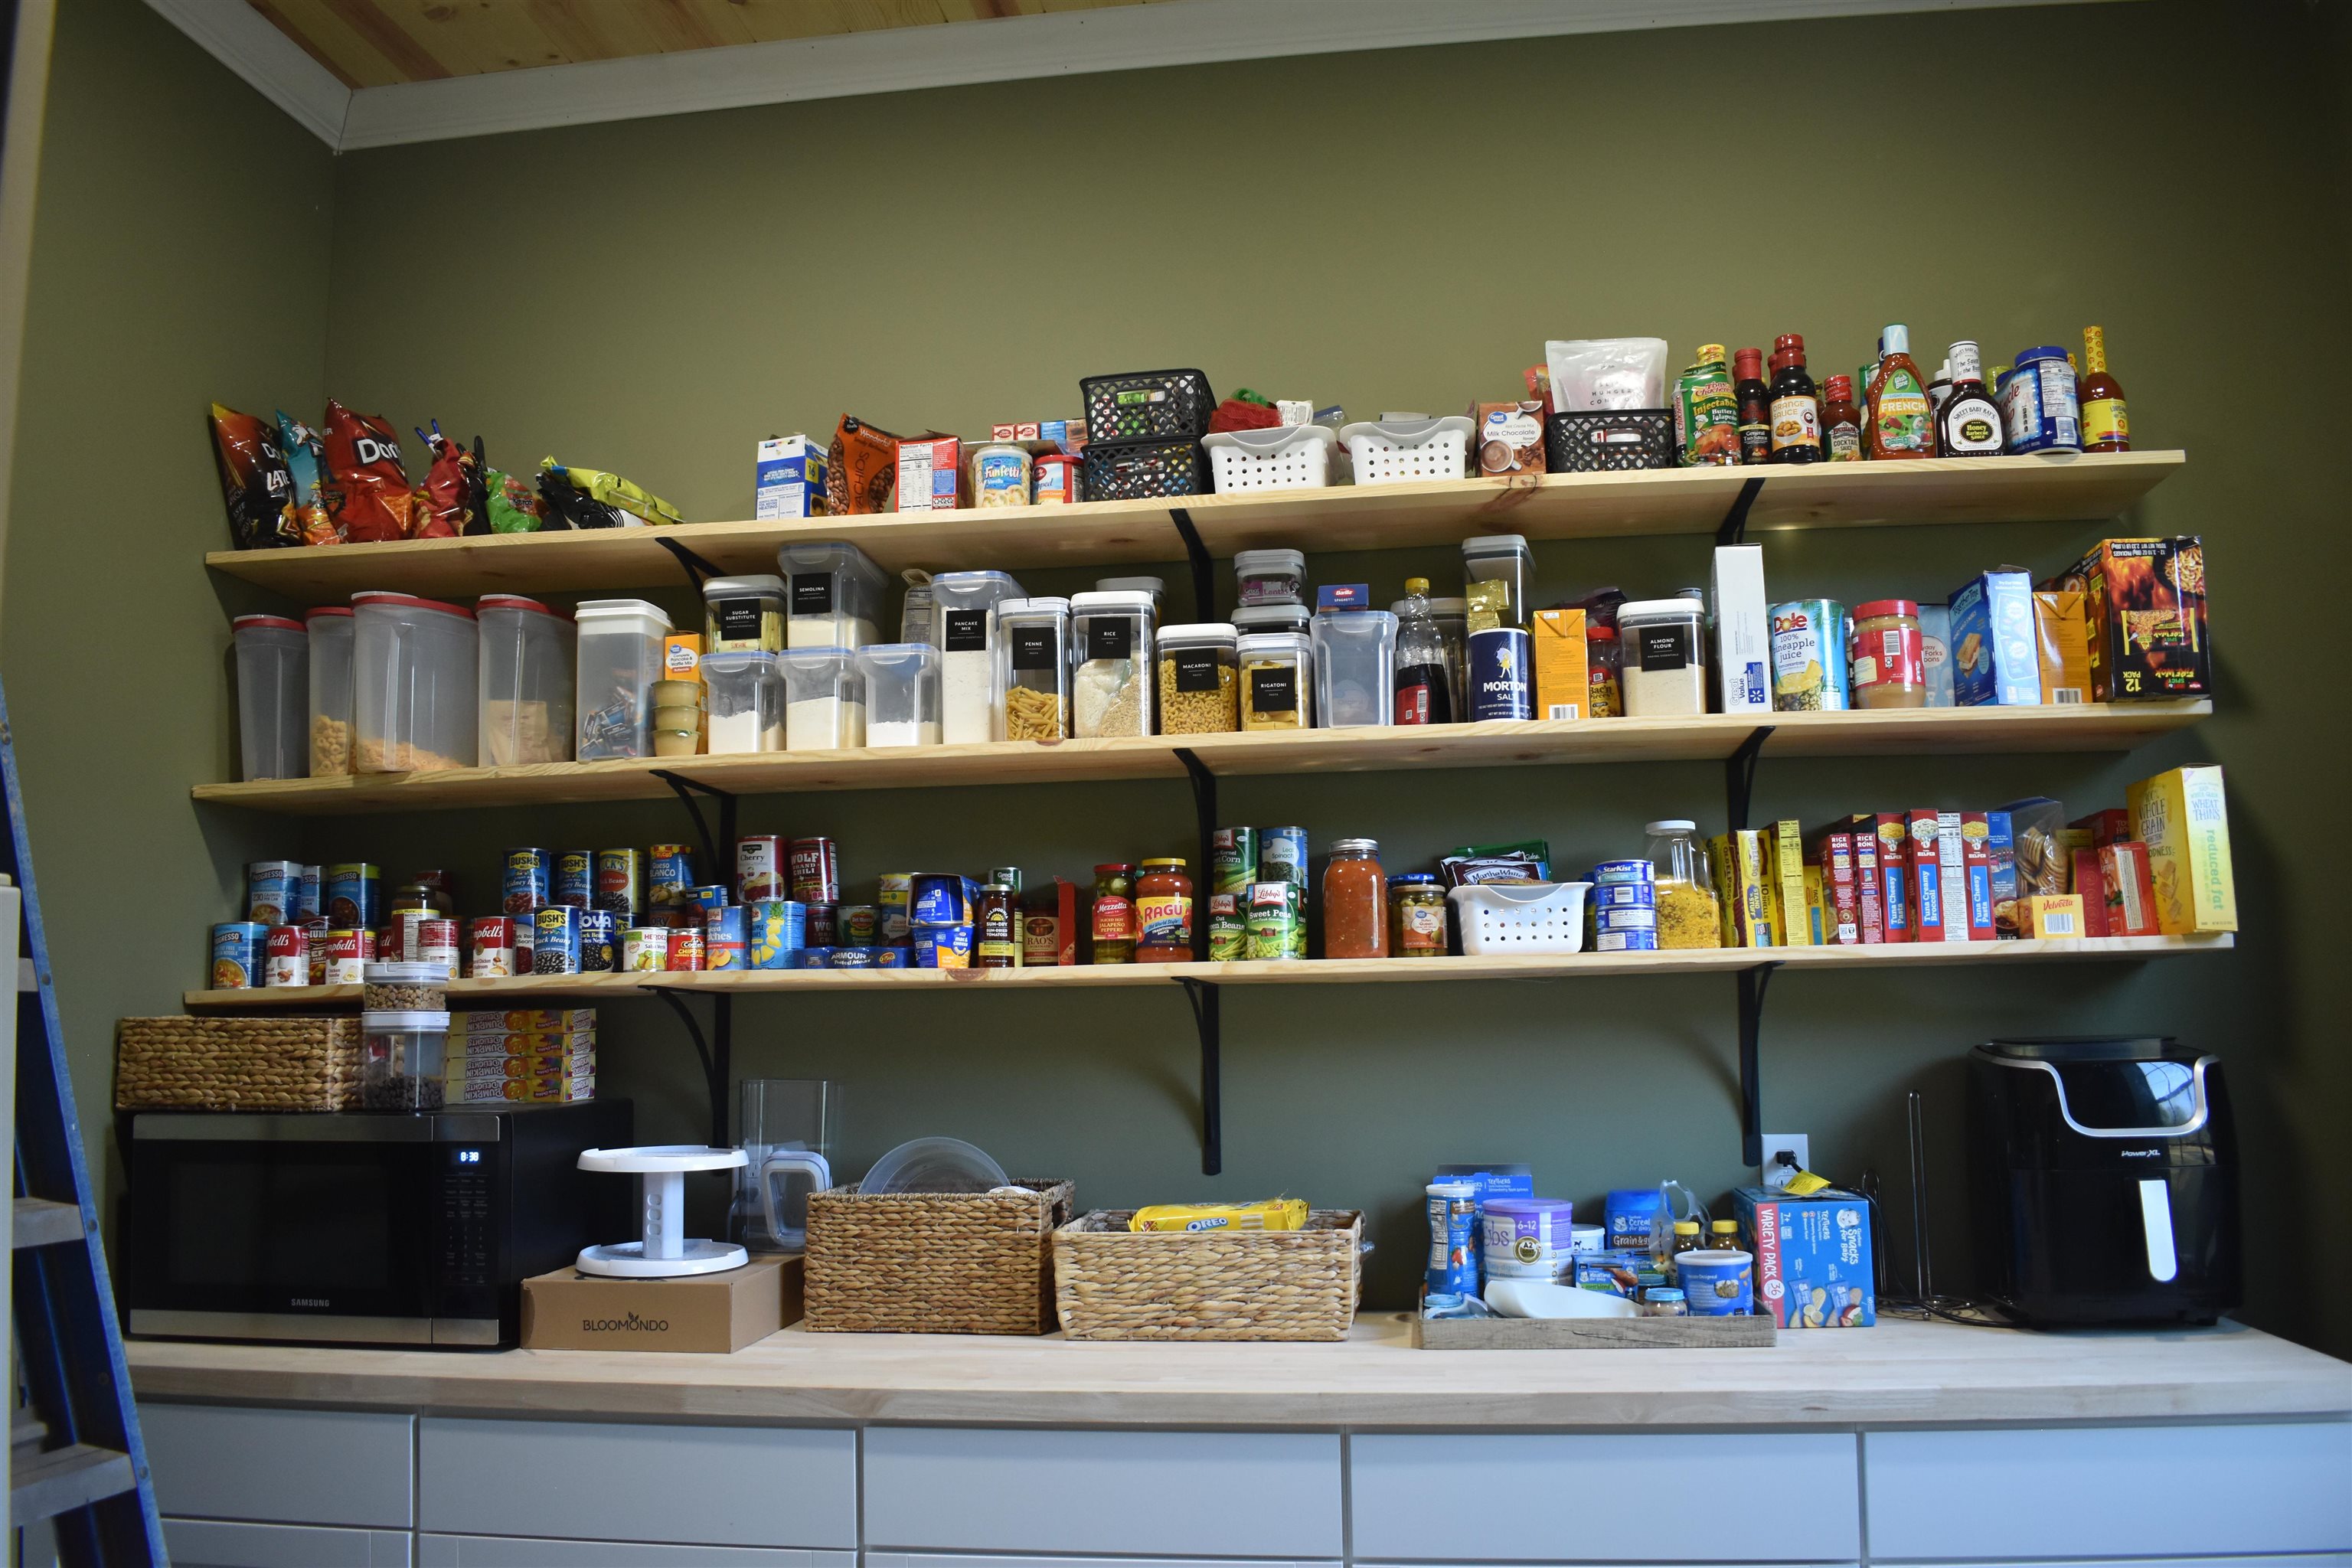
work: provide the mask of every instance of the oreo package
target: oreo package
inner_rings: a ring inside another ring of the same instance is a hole
[[[274,431],[260,419],[215,403],[209,410],[215,453],[235,549],[274,547],[299,542],[289,507],[293,496],[292,477]]]
[[[381,417],[356,414],[331,398],[327,405],[324,447],[331,477],[330,510],[341,537],[348,542],[380,542],[410,537],[415,531],[415,503],[392,426]]]
[[[290,495],[288,507],[297,542],[307,545],[337,543],[341,540],[329,510],[323,442],[316,431],[279,409],[277,413],[278,442],[290,474]]]

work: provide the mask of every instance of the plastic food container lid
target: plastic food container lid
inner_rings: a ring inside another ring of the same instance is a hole
[[[1245,634],[1237,637],[1237,653],[1244,657],[1255,654],[1286,655],[1297,660],[1311,658],[1312,638],[1303,626],[1299,628]]]
[[[286,617],[270,615],[253,614],[236,616],[232,621],[233,633],[254,629],[278,629],[300,632],[306,630],[303,623]]]
[[[1645,834],[1655,836],[1672,832],[1696,832],[1696,822],[1690,819],[1664,819],[1647,823],[1644,826]]]
[[[1096,591],[1102,593],[1141,593],[1156,601],[1163,595],[1165,586],[1164,580],[1156,576],[1143,575],[1101,579],[1096,584]]]
[[[1017,582],[1008,574],[992,569],[940,573],[930,579],[934,591],[981,588],[992,584],[1004,584],[1017,587]]]
[[[818,647],[805,647],[783,650],[779,656],[780,662],[788,667],[809,668],[821,668],[828,663],[845,667],[852,657],[851,650],[838,647],[829,646]]]
[[[2053,345],[2045,345],[2028,349],[2018,353],[2012,361],[2012,369],[2052,360],[2063,360],[2067,352],[2063,347]]]
[[[1898,599],[1864,602],[1855,607],[1853,614],[1857,621],[1891,616],[1906,616],[1916,618],[1919,607],[1916,602]]]
[[[996,605],[1000,619],[1018,615],[1048,616],[1066,618],[1070,609],[1070,599],[1059,596],[1042,596],[1002,601]]]
[[[347,605],[330,605],[314,607],[306,611],[304,615],[305,621],[324,617],[351,617],[354,612]]]
[[[525,595],[485,595],[477,600],[476,612],[500,609],[511,609],[535,612],[560,620],[571,620],[571,616]]]
[[[782,578],[773,574],[748,574],[709,578],[701,584],[704,600],[760,595],[781,597],[785,591]]]
[[[574,614],[579,621],[628,618],[647,618],[657,622],[665,632],[674,629],[666,613],[649,602],[635,599],[608,599],[581,602]]]
[[[1632,623],[1670,619],[1697,621],[1704,616],[1704,605],[1696,599],[1679,598],[1625,602],[1619,605],[1617,618],[1621,628]]]
[[[1166,626],[1160,629],[1158,636],[1159,647],[1163,651],[1177,647],[1221,647],[1231,648],[1237,647],[1239,633],[1229,624],[1206,623]]]
[[[925,643],[872,644],[857,651],[855,657],[861,663],[888,668],[910,663],[919,667],[937,666],[942,655],[938,647]]]
[[[716,668],[721,674],[737,674],[755,666],[773,669],[780,657],[775,650],[740,649],[705,653],[698,661],[704,668]],[[674,685],[692,690],[697,682],[654,682],[656,690],[662,686]]]
[[[1092,614],[1148,612],[1153,608],[1153,595],[1147,592],[1125,589],[1099,589],[1096,591],[1080,593],[1071,596],[1070,608],[1074,616]]]
[[[1304,553],[1297,549],[1272,548],[1243,551],[1235,555],[1234,562],[1236,576],[1278,574],[1303,575],[1306,563]]]
[[[371,961],[363,966],[364,980],[367,984],[402,984],[415,982],[446,983],[448,977],[445,970],[438,964],[416,961]]]
[[[788,544],[779,548],[779,564],[788,572],[796,567],[807,570],[824,568],[856,570],[875,579],[877,583],[883,580],[881,570],[856,544],[846,540]]]
[[[1282,631],[1305,631],[1311,621],[1305,605],[1295,604],[1240,606],[1234,611],[1232,624],[1244,634]]]
[[[451,1015],[446,1011],[398,1010],[364,1012],[360,1016],[364,1033],[401,1031],[429,1032],[445,1032],[448,1029]]]
[[[459,605],[394,592],[370,590],[354,594],[352,598],[354,607],[364,605],[394,608],[418,608],[443,613],[465,619],[474,619],[473,612]]]
[[[1510,554],[1532,556],[1532,552],[1526,538],[1518,535],[1475,536],[1462,542],[1461,552],[1465,561]]]

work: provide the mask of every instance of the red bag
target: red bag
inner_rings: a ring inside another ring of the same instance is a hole
[[[425,482],[418,493],[415,538],[457,537],[465,533],[473,516],[469,503],[472,483],[470,457],[464,449],[440,433],[436,419],[430,436],[419,430],[433,456]]]
[[[330,474],[330,508],[341,538],[348,542],[380,542],[409,537],[415,530],[415,502],[394,431],[383,418],[356,414],[331,399],[327,405],[324,442]]]

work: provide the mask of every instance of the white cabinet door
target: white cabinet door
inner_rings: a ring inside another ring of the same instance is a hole
[[[2352,1422],[1871,1433],[1863,1438],[1872,1557],[1942,1559],[2146,1556],[2352,1550]]]
[[[177,1516],[409,1530],[414,1525],[414,1417],[402,1414],[196,1405],[148,1401],[138,1406],[159,1512]]]
[[[1349,1444],[1353,1552],[1358,1559],[1646,1563],[1843,1563],[1861,1555],[1856,1437],[1847,1433],[1591,1435],[1359,1434]],[[1691,1499],[1737,1499],[1733,1510],[1686,1506]]]
[[[427,1416],[420,1422],[417,1446],[419,1528],[452,1535],[505,1535],[604,1542],[659,1542],[719,1545],[854,1549],[856,1544],[856,1436],[847,1429],[442,1418]]]
[[[417,1568],[855,1568],[856,1554],[851,1551],[671,1544],[424,1533],[418,1537]]]
[[[166,1549],[173,1568],[410,1568],[412,1536],[404,1531],[373,1531],[168,1518],[162,1521]]]
[[[865,1526],[868,1548],[998,1552],[1331,1559],[1342,1554],[1340,1441],[1337,1434],[874,1427],[865,1433]]]

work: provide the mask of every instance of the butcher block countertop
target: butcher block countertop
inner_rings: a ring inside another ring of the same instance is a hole
[[[1782,1332],[1776,1346],[1727,1350],[1416,1351],[1403,1314],[1364,1314],[1344,1344],[1073,1342],[1066,1339],[825,1333],[790,1328],[733,1355],[593,1351],[436,1352],[130,1341],[126,1350],[140,1398],[517,1415],[740,1421],[1228,1427],[1578,1428],[1943,1425],[2352,1415],[2352,1364],[2237,1324],[2191,1331],[2038,1333],[1896,1320],[1862,1330]]]

